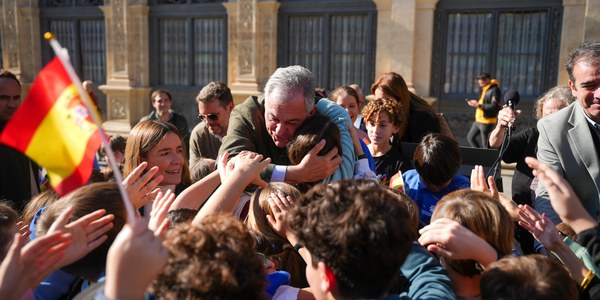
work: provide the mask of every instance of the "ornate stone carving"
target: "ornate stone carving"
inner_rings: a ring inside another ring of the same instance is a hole
[[[148,71],[148,48],[147,43],[148,39],[147,26],[148,26],[147,21],[149,8],[146,6],[137,5],[135,6],[130,6],[127,12],[128,26],[128,49],[138,49],[135,51],[129,51],[128,63],[129,63],[128,69],[131,82],[131,86],[144,86],[149,84]]]
[[[125,20],[125,4],[123,0],[113,0],[110,6],[112,11],[112,24],[110,24],[112,33],[111,38],[113,58],[112,67],[113,65],[113,72],[122,72],[126,71],[127,65],[127,55],[128,51],[126,43],[127,39],[126,35]]]
[[[16,26],[17,22],[16,9],[17,3],[12,1],[4,1],[4,23],[2,27],[3,41],[3,50],[6,54],[5,55],[8,59],[4,64],[6,69],[17,69],[20,67],[19,62],[18,39]]]
[[[269,2],[261,2],[258,4],[257,25],[258,27],[257,32],[261,32],[258,41],[257,46],[259,54],[257,64],[260,68],[257,72],[256,76],[260,86],[264,85],[276,67],[277,49],[277,13],[280,4],[274,0]]]
[[[109,120],[116,119],[126,119],[128,115],[128,100],[115,97],[109,97],[109,107],[108,118]]]
[[[30,59],[34,57],[32,52],[33,48],[31,47],[20,47],[21,61],[21,80],[28,82],[32,82],[34,78],[33,77],[33,73],[34,67],[33,65],[34,59]],[[31,28],[31,16],[28,14],[21,14],[22,18],[20,23],[21,31],[22,36],[27,37],[32,37]],[[29,44],[30,39],[21,39],[19,44],[22,46]]]
[[[238,67],[240,76],[249,75],[254,75],[255,57],[255,33],[256,11],[256,0],[239,1],[238,3],[240,12],[245,12],[242,14],[238,13],[237,17],[239,25],[237,29],[238,33],[236,42],[238,43]]]

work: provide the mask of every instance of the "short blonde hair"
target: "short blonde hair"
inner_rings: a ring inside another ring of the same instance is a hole
[[[514,226],[512,219],[504,207],[495,199],[485,193],[468,189],[463,189],[446,195],[437,203],[431,219],[433,221],[440,218],[445,218],[453,220],[465,227],[484,240],[497,251],[499,258],[511,254]],[[476,268],[476,262],[472,260],[447,260],[449,266],[460,274],[466,276],[473,276],[478,274],[482,271]]]
[[[540,120],[543,116],[543,105],[549,101],[556,101],[560,103],[565,107],[572,103],[576,100],[571,91],[570,87],[564,85],[560,85],[552,88],[545,93],[536,101],[534,105],[535,115],[536,119]]]

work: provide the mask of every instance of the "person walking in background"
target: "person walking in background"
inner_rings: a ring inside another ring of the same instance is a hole
[[[476,108],[475,119],[467,135],[467,141],[471,147],[482,148],[487,148],[487,144],[488,138],[496,123],[499,110],[502,106],[501,95],[501,91],[499,87],[499,83],[496,79],[492,79],[490,74],[486,73],[480,73],[477,77],[478,84],[482,90],[479,100],[473,99],[466,99],[468,105],[474,108]]]

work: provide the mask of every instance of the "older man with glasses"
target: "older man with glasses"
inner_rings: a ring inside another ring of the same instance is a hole
[[[199,113],[198,116],[200,123],[193,128],[191,135],[189,151],[190,161],[190,166],[193,166],[196,161],[201,158],[206,158],[215,159],[217,158],[222,138],[226,135],[228,127],[230,115],[234,105],[232,95],[230,90],[225,83],[213,81],[203,87],[196,98]]]

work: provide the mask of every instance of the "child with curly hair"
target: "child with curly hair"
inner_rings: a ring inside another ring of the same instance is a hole
[[[412,168],[410,160],[405,157],[399,147],[392,147],[392,137],[398,134],[401,126],[401,114],[398,102],[390,99],[380,98],[370,102],[364,109],[362,114],[363,118],[366,122],[367,133],[371,141],[368,147],[374,159],[376,168],[375,172],[381,183],[388,186],[390,178],[400,171],[405,172]]]

